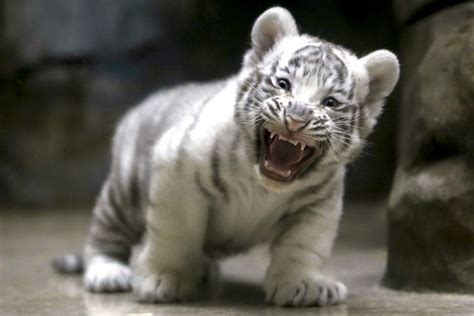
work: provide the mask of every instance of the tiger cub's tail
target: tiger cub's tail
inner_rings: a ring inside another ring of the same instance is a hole
[[[53,259],[51,263],[53,268],[57,273],[64,274],[81,274],[84,269],[84,263],[83,256],[79,254],[65,254],[60,256]]]

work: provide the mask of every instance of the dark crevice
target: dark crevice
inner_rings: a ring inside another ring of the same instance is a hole
[[[462,155],[462,150],[459,144],[453,143],[444,142],[440,142],[434,139],[431,139],[423,144],[420,148],[414,164],[428,164],[437,162],[448,158]]]
[[[407,19],[405,23],[406,26],[410,26],[424,19],[450,7],[460,4],[465,3],[469,3],[473,0],[440,0],[436,1],[430,2],[422,6],[411,15]]]

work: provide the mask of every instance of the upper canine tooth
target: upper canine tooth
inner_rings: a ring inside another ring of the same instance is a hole
[[[273,139],[275,135],[275,133],[273,132],[271,132],[270,139]]]
[[[305,143],[301,143],[301,151],[305,151],[304,150],[306,146],[306,144]]]

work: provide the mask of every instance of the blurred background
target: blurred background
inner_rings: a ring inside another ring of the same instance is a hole
[[[474,110],[474,2],[470,0],[299,0],[285,1],[155,0],[0,0],[0,314],[17,315],[76,315],[85,310],[88,315],[123,315],[127,313],[143,313],[143,305],[134,305],[132,296],[104,296],[84,293],[80,279],[55,275],[46,262],[61,252],[80,251],[86,234],[91,208],[108,171],[111,139],[116,123],[125,112],[156,90],[185,82],[213,80],[234,74],[239,70],[243,55],[250,45],[249,34],[254,21],[266,9],[275,5],[286,7],[294,16],[301,32],[317,35],[351,49],[360,57],[382,47],[395,52],[401,60],[401,78],[361,157],[348,167],[345,210],[333,255],[327,265],[329,272],[345,282],[351,293],[347,304],[325,310],[324,315],[408,314],[413,315],[472,315],[474,301],[471,295],[454,295],[441,293],[474,293]],[[222,264],[223,279],[238,280],[217,296],[218,306],[229,308],[220,314],[235,313],[235,307],[251,307],[255,315],[267,314],[259,286],[266,267],[265,255],[257,253],[242,261],[239,257]],[[157,315],[177,313],[157,305],[153,307]],[[208,314],[215,304],[203,302],[202,313]],[[287,309],[272,309],[267,313],[287,315]],[[200,314],[193,305],[182,314]],[[438,291],[442,294],[414,294],[413,291]],[[379,284],[409,292],[387,290]],[[308,308],[307,315],[314,315],[314,310]],[[253,279],[251,287],[243,283]]]
[[[360,56],[382,47],[397,52],[397,34],[390,1],[319,0],[315,1],[229,1],[207,0],[96,0],[69,1],[55,0],[1,0],[0,8],[0,205],[26,207],[91,206],[108,171],[110,142],[116,122],[129,109],[155,90],[189,81],[204,81],[225,77],[238,72],[244,52],[249,48],[249,32],[256,17],[266,9],[276,4],[286,7],[293,13],[301,32],[319,36],[347,47]],[[394,152],[396,112],[396,96],[392,96],[368,146],[358,161],[349,167],[347,198],[371,199],[385,196],[389,191],[395,166]]]

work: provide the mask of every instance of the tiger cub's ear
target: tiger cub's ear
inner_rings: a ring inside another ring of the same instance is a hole
[[[399,63],[397,57],[389,51],[385,50],[377,50],[361,58],[361,61],[368,73],[369,79],[369,90],[367,98],[370,100],[382,99],[388,96],[393,90],[398,80],[399,74]]]
[[[283,8],[279,7],[274,7],[267,10],[262,14],[258,18],[254,24],[251,32],[252,48],[256,58],[259,60],[273,47],[276,42],[286,36],[298,35],[298,30],[294,19],[290,12]]]
[[[361,133],[363,138],[364,137],[368,136],[376,122],[376,120],[380,114],[385,101],[385,98],[388,97],[393,90],[399,78],[399,63],[397,57],[389,51],[385,50],[377,50],[367,55],[360,59],[364,68],[366,69],[368,77],[368,85],[362,113],[364,119],[364,132]]]

